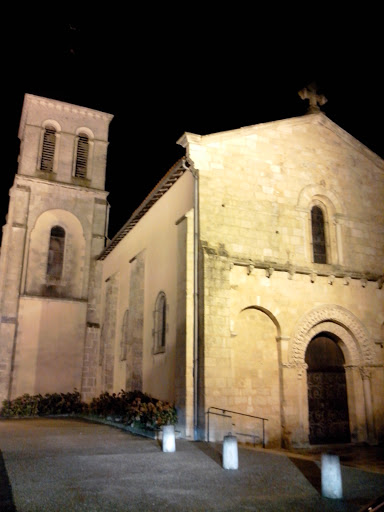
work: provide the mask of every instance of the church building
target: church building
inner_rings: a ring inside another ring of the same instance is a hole
[[[186,439],[222,440],[229,431],[236,434],[241,442],[260,442],[267,446],[297,447],[337,443],[379,443],[384,441],[384,161],[327,117],[320,109],[325,99],[307,88],[299,93],[311,105],[306,115],[205,135],[186,133],[176,142],[185,149],[185,156],[175,163],[133,213],[112,240],[107,239],[109,205],[105,188],[106,158],[111,114],[26,94],[19,128],[20,152],[2,240],[0,263],[0,401],[29,394],[78,391],[87,402],[104,391],[139,390],[177,405],[179,434]]]

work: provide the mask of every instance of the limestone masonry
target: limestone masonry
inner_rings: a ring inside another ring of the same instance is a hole
[[[9,211],[3,231],[0,265],[0,400],[11,399],[26,393],[67,392],[77,388],[85,401],[105,391],[141,390],[163,400],[175,402],[179,420],[177,428],[186,439],[223,440],[224,435],[235,434],[240,442],[264,443],[268,446],[305,446],[312,444],[376,442],[384,441],[384,161],[325,116],[318,107],[326,101],[308,91],[302,98],[310,100],[310,111],[303,116],[206,135],[185,133],[178,142],[186,151],[139,207],[132,205],[134,213],[111,241],[107,240],[108,203],[104,187],[110,114],[26,94],[19,131],[21,143],[18,170],[10,195]]]

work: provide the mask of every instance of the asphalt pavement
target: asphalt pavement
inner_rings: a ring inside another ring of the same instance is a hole
[[[359,511],[369,502],[384,492],[384,471],[377,467],[361,469],[349,461],[349,465],[341,464],[343,499],[324,498],[321,494],[321,465],[318,457],[238,446],[238,470],[224,470],[222,463],[222,444],[176,440],[176,452],[163,453],[160,441],[136,435],[114,427],[71,418],[55,419],[28,419],[0,420],[0,512],[132,512],[246,512],[255,511],[310,512]]]

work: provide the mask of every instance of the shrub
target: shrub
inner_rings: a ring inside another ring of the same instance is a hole
[[[33,396],[25,394],[11,401],[7,400],[3,401],[3,406],[0,412],[0,415],[4,417],[18,417],[41,416],[65,414],[73,414],[87,412],[87,404],[81,401],[81,394],[76,390],[72,393],[60,393],[46,394],[43,396],[39,394]]]
[[[168,403],[153,398],[149,395],[138,391],[127,392],[123,390],[119,393],[109,394],[107,391],[91,401],[89,408],[90,413],[103,417],[119,417],[124,424],[149,428],[157,428],[163,425],[170,424],[175,424],[177,421],[177,415],[175,407]]]
[[[44,415],[71,414],[79,414],[87,411],[88,405],[81,401],[81,394],[75,389],[73,393],[60,393],[47,394],[43,396],[39,395],[40,399],[39,404],[39,415],[43,416]]]
[[[98,397],[93,399],[89,405],[81,401],[81,394],[75,389],[73,393],[61,393],[31,395],[25,394],[11,401],[5,400],[0,411],[0,417],[19,417],[42,416],[66,414],[88,414],[104,418],[119,418],[121,422],[127,425],[155,429],[164,425],[177,423],[177,413],[175,407],[169,403],[158,400],[140,391],[122,391],[118,394],[105,392]]]
[[[8,417],[33,416],[35,416],[38,414],[38,410],[39,396],[32,396],[28,394],[23,394],[22,396],[18,397],[12,401],[8,400],[3,401],[3,406],[1,410],[1,416]]]

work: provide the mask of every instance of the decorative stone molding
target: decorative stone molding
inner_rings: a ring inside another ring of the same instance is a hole
[[[293,279],[296,271],[295,272],[295,267],[291,266],[290,268],[289,266],[288,273],[288,279],[291,280]]]
[[[362,380],[371,380],[372,374],[371,369],[366,367],[359,367],[359,369]]]
[[[345,348],[346,363],[360,366],[368,364],[373,364],[375,360],[375,351],[364,327],[356,317],[347,310],[339,306],[331,305],[323,305],[311,311],[301,319],[292,338],[292,344],[289,357],[291,364],[298,366],[305,362],[305,352],[308,345],[315,335],[321,332],[331,332],[341,339]]]
[[[274,271],[274,268],[270,267],[266,269],[266,277],[270,278],[272,275]]]
[[[82,114],[94,118],[106,119],[106,120],[110,121],[113,119],[113,115],[83,107],[81,107],[67,103],[55,100],[48,99],[36,96],[30,94],[26,94],[24,100],[35,104],[39,104],[45,107],[54,108],[59,111],[69,112],[76,115]]]
[[[298,380],[302,380],[303,375],[306,371],[308,367],[309,366],[305,363],[300,365],[297,368],[297,376]]]
[[[290,337],[288,336],[277,336],[276,339],[277,342],[285,341],[289,341],[290,339]]]
[[[361,279],[361,285],[364,289],[367,285],[367,279]]]
[[[268,262],[257,260],[242,259],[237,257],[227,256],[223,253],[221,254],[216,250],[207,246],[205,242],[202,242],[202,249],[207,256],[216,255],[224,257],[228,257],[234,266],[246,267],[249,275],[256,269],[272,272],[282,272],[290,274],[294,272],[295,274],[308,275],[313,284],[319,278],[324,278],[329,279],[332,277],[336,280],[340,279],[344,281],[346,278],[350,282],[358,280],[364,280],[366,285],[370,282],[376,282],[380,289],[383,284],[383,276],[376,273],[361,272],[350,268],[345,268],[341,266],[327,265],[319,265],[320,268],[315,270],[310,267],[293,265],[289,262],[282,263],[274,262]],[[273,267],[269,266],[273,263]]]
[[[313,198],[321,197],[326,204],[329,213],[340,216],[344,214],[345,209],[343,204],[339,197],[329,188],[324,185],[320,184],[321,185],[308,185],[303,188],[299,194],[296,208],[301,210],[305,209],[309,211],[308,205],[309,205]]]
[[[328,278],[328,282],[330,285],[334,285],[333,284],[335,280],[335,275],[330,275]]]
[[[316,281],[317,275],[317,274],[313,272],[313,273],[310,274],[310,279],[311,283],[314,283]]]

